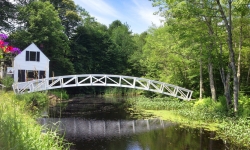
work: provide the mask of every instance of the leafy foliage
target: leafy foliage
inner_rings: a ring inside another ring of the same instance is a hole
[[[244,117],[245,118],[249,118],[250,116],[250,108],[249,110],[250,106],[250,97],[242,94],[240,95],[239,104],[239,115]]]
[[[12,84],[14,83],[14,79],[12,77],[8,76],[5,77],[1,79],[1,83],[5,86],[6,89],[4,90],[12,90]]]
[[[77,26],[81,19],[79,15],[77,13],[77,8],[73,0],[49,0],[53,5],[57,11],[59,15],[61,21],[64,28],[64,31],[68,38],[73,36],[75,27]]]
[[[0,12],[0,31],[5,30],[11,30],[11,27],[12,29],[14,25],[13,22],[14,18],[15,20],[16,6],[13,4],[8,0],[1,0],[0,3],[1,7]],[[10,21],[11,20],[13,21]]]
[[[69,99],[69,95],[68,95],[66,90],[62,89],[55,89],[57,90],[53,90],[49,91],[49,94],[51,94],[55,95],[59,98],[63,100],[68,100]]]
[[[17,98],[19,100],[25,101],[28,105],[30,109],[35,114],[39,114],[41,110],[42,110],[48,106],[48,103],[49,101],[46,93],[41,93],[37,92],[35,93],[29,93],[21,95],[17,95],[16,99]]]
[[[21,97],[18,101],[13,94],[7,93],[1,93],[0,102],[0,141],[1,149],[16,149],[20,150],[23,149],[27,150],[31,150],[38,149],[36,150],[47,149],[62,150],[69,149],[69,144],[65,142],[63,138],[61,137],[54,131],[47,130],[46,133],[43,133],[44,127],[37,124],[37,119],[36,121],[29,111],[29,104],[27,101],[23,101]],[[42,98],[38,96],[37,98]],[[24,98],[27,99],[27,97]]]

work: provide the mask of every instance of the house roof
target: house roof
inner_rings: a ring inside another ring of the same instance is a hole
[[[21,52],[21,53],[17,55],[14,59],[18,58],[20,55],[24,55],[27,50],[32,51],[39,51],[41,53],[50,61],[46,55],[33,43],[31,44],[26,48],[22,51]]]

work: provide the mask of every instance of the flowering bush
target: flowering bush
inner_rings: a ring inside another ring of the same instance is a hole
[[[16,54],[16,55],[20,53],[21,52],[20,49],[12,46],[10,46],[8,42],[5,42],[5,41],[8,37],[8,36],[4,34],[0,34],[0,59],[3,58],[3,54],[6,53]]]

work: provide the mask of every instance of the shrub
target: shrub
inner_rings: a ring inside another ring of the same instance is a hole
[[[244,95],[240,95],[239,98],[239,115],[243,117],[250,117],[250,99],[249,97]]]
[[[10,91],[8,90],[12,90],[12,84],[14,83],[14,79],[12,77],[8,76],[7,76],[3,78],[2,78],[1,82],[5,87],[6,85],[5,90]]]
[[[68,95],[66,90],[62,89],[56,89],[54,90],[50,90],[49,93],[54,95],[64,100],[68,100],[69,99],[69,95]]]
[[[19,100],[24,100],[29,106],[31,110],[35,113],[39,113],[39,110],[44,110],[42,109],[48,106],[48,98],[46,93],[40,92],[36,92],[34,93],[28,93],[20,95],[16,95],[16,98]]]
[[[201,119],[209,121],[214,120],[218,120],[223,117],[226,117],[227,115],[227,107],[225,103],[225,98],[221,97],[220,97],[218,101],[216,102],[211,99],[212,98],[207,98],[200,100],[196,101],[192,110],[196,112],[193,114],[197,114],[196,115],[192,117],[194,117],[198,119]]]

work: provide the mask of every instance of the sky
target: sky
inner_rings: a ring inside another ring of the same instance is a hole
[[[154,7],[152,7],[152,2],[148,0],[74,0],[75,4],[80,6],[86,10],[91,16],[95,17],[97,21],[108,26],[115,20],[119,20],[123,23],[127,23],[130,27],[133,33],[137,33],[139,34],[143,32],[148,30],[151,25],[153,24],[157,26],[161,25],[161,24],[160,20],[163,19],[156,15],[152,14],[158,10],[158,8]]]

